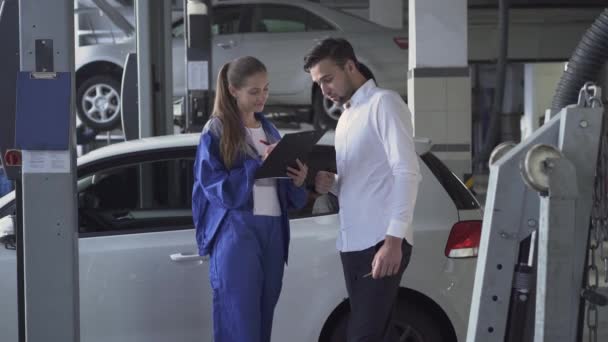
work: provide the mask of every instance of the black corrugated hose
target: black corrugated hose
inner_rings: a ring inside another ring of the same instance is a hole
[[[567,71],[565,70],[558,84],[557,89],[552,102],[551,110],[556,113],[568,105],[577,103],[579,92],[583,85],[588,81],[597,82],[600,77],[600,72],[605,63],[608,61],[608,8],[606,8],[587,31],[575,49],[568,63]]]

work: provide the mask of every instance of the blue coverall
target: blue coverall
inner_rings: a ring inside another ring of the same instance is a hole
[[[8,179],[5,174],[5,172],[1,165],[0,168],[0,197],[1,197],[12,191],[12,184]]]
[[[225,168],[220,155],[219,148],[222,125],[221,121],[214,117],[206,125],[201,136],[194,168],[195,176],[193,192],[193,214],[200,256],[210,254],[209,276],[213,295],[214,342],[270,342],[273,314],[281,291],[284,266],[287,260],[290,235],[289,228],[288,209],[304,207],[308,195],[305,189],[296,187],[291,179],[277,179],[277,189],[282,215],[278,217],[253,215],[253,198],[252,193],[255,173],[262,161],[255,151],[252,140],[247,135],[248,149],[229,171]],[[260,120],[270,143],[274,143],[281,138],[276,128],[259,113],[255,116]]]

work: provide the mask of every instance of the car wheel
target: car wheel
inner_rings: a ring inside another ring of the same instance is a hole
[[[316,129],[335,129],[338,120],[343,111],[342,107],[324,96],[319,88],[315,88],[315,92],[313,98],[313,124]]]
[[[441,328],[433,318],[432,316],[414,304],[408,305],[407,301],[400,301],[394,315],[392,323],[393,335],[395,338],[394,342],[442,342],[443,340],[441,332]],[[330,335],[330,342],[346,342],[346,329],[348,317],[348,312],[340,317],[334,326],[334,328]]]
[[[77,112],[79,119],[92,129],[100,131],[107,131],[116,128],[121,123],[120,106],[120,82],[111,76],[99,75],[90,78],[78,86],[77,93]]]

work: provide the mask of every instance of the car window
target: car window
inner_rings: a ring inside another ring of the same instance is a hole
[[[333,26],[321,18],[300,7],[284,5],[257,5],[254,10],[254,16],[252,22],[252,32],[285,33],[296,32],[321,31],[334,30]]]
[[[212,18],[212,34],[216,35],[235,34],[239,32],[241,20],[241,6],[218,6],[213,9]],[[183,18],[176,21],[173,25],[172,31],[173,33],[173,37],[180,38],[184,38],[184,31],[185,31]]]
[[[458,210],[479,209],[480,207],[476,199],[457,176],[442,162],[435,155],[430,152],[428,152],[420,156],[423,161],[432,172],[451,198]]]
[[[241,13],[241,6],[221,6],[213,8],[212,19],[212,32],[214,35],[235,34],[239,32],[240,21]]]
[[[183,18],[181,18],[173,23],[172,28],[172,34],[174,38],[184,38],[184,30],[185,30],[184,26],[184,22]]]
[[[191,203],[191,192],[193,181],[193,160],[185,158],[150,162],[146,162],[107,169],[90,175],[91,181],[80,190],[78,195],[79,215],[79,229],[82,234],[114,234],[134,232],[183,229],[192,228]]]

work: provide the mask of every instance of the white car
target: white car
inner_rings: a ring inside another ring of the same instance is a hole
[[[255,56],[265,63],[268,69],[271,86],[267,105],[282,110],[286,109],[306,113],[306,118],[318,127],[334,126],[342,110],[328,99],[324,99],[320,90],[303,70],[303,58],[316,41],[329,36],[344,37],[352,43],[359,58],[370,70],[382,87],[394,90],[405,97],[407,80],[407,32],[386,28],[342,11],[331,9],[310,1],[254,0],[228,0],[215,3],[212,14],[212,79],[215,80],[221,66],[232,59],[245,55]],[[135,51],[135,36],[107,39],[112,33],[91,31],[85,38],[80,38],[76,51],[76,79],[78,116],[89,127],[99,130],[111,129],[120,123],[120,82],[126,55]],[[173,25],[173,74],[174,96],[179,97],[184,96],[185,86],[184,28],[182,19],[178,18]],[[132,13],[123,12],[124,17],[132,21]]]
[[[212,341],[212,297],[206,260],[198,258],[191,213],[191,193],[193,177],[193,163],[199,135],[190,134],[145,139],[116,144],[93,151],[78,160],[80,319],[81,342],[189,342]],[[404,341],[413,342],[465,341],[481,225],[481,213],[477,202],[460,181],[429,150],[429,141],[416,141],[423,178],[414,215],[415,243],[411,260],[402,282],[394,324]],[[337,199],[329,194],[309,201],[307,208],[291,214],[291,235],[290,262],[286,269],[282,292],[275,315],[272,341],[279,342],[344,341],[345,322],[349,309],[340,260],[335,245],[339,225]],[[10,215],[14,215],[14,192],[0,198],[0,252],[0,328],[3,342],[17,341],[16,255]],[[316,146],[309,159],[311,178],[318,169],[335,170],[335,154],[329,134]]]

